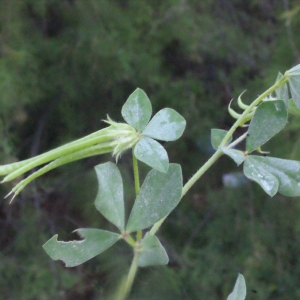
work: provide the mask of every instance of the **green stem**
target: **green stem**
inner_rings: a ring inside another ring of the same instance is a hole
[[[228,149],[232,149],[233,148],[245,139],[246,139],[248,135],[248,131],[246,132],[234,141],[225,147]]]
[[[219,148],[210,158],[189,180],[184,186],[182,190],[182,197],[186,194],[189,189],[194,185],[196,181],[198,181],[201,176],[223,155],[223,153]]]
[[[242,124],[246,116],[251,112],[253,108],[259,104],[265,98],[277,89],[288,81],[288,79],[287,75],[284,75],[281,79],[277,81],[277,82],[258,97],[254,100],[236,121],[232,126],[225,136],[220,145],[220,147],[222,147],[226,145],[230,138],[238,127]]]
[[[159,229],[162,224],[168,216],[168,215],[166,216],[154,224],[150,231],[149,230],[149,235],[155,235],[156,233]]]
[[[138,269],[138,262],[137,264],[140,251],[136,251],[135,250],[133,259],[127,276],[126,282],[124,286],[118,296],[118,299],[116,300],[125,300],[129,294],[132,288],[133,283]]]
[[[128,274],[126,278],[126,282],[121,284],[121,290],[118,294],[117,300],[125,300],[127,296],[130,292],[138,269],[138,258],[140,253],[139,248],[140,242],[142,238],[142,232],[143,231],[139,230],[136,236],[137,242],[134,241],[131,236],[126,237],[125,241],[131,245],[134,249],[134,255]],[[134,176],[135,192],[136,196],[139,194],[140,188],[139,171],[138,166],[138,162],[134,154],[134,146],[132,149],[133,170]]]
[[[205,164],[196,172],[193,176],[184,186],[182,190],[182,192],[181,199],[187,192],[203,174],[218,160],[218,158],[222,156],[223,154],[224,153],[220,150],[217,150]],[[154,224],[149,233],[150,235],[154,235],[158,230],[167,217],[166,215],[165,217],[160,220]]]
[[[268,89],[252,102],[236,121],[232,126],[225,136],[220,144],[220,147],[224,147],[228,142],[230,138],[238,127],[243,123],[245,118],[252,110],[256,106],[265,98],[281,86],[289,80],[286,74],[281,79],[276,82],[273,86]],[[190,189],[200,178],[224,153],[219,148],[201,168],[192,176],[184,186],[182,190],[182,198]],[[154,235],[160,227],[167,217],[167,216],[153,225],[150,231],[150,234]],[[232,143],[231,142],[231,146],[241,141],[238,139]],[[247,136],[243,135],[239,138],[243,139]]]
[[[135,240],[129,235],[127,236],[125,236],[127,237],[123,239],[133,248],[135,248],[136,244]]]
[[[134,257],[131,264],[127,278],[126,287],[126,295],[130,292],[133,283],[137,272],[138,267],[138,263],[137,263],[139,255],[139,252],[137,251],[134,252]]]
[[[142,235],[142,230],[138,230],[136,234],[136,241],[139,242],[141,241],[143,236]]]
[[[132,150],[133,169],[134,174],[135,192],[136,196],[138,196],[140,189],[139,168],[138,170],[138,161],[135,156],[134,153],[134,147]],[[142,232],[143,231],[139,230],[136,235],[137,242],[140,242],[142,238]]]
[[[139,194],[140,188],[139,171],[138,166],[138,162],[134,154],[134,147],[132,150],[133,169],[134,175],[135,192],[136,196]]]

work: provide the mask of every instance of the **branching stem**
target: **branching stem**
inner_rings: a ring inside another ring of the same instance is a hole
[[[243,123],[244,119],[252,110],[256,106],[265,98],[281,86],[289,80],[285,74],[281,79],[276,82],[273,86],[268,89],[252,102],[249,106],[236,121],[227,133],[220,144],[220,147],[224,147],[228,142],[231,137],[237,128]],[[182,192],[183,197],[187,192],[213,164],[224,154],[222,152],[219,148],[212,156],[192,177],[184,186]]]
[[[220,144],[220,147],[224,147],[228,142],[237,128],[243,124],[245,119],[252,110],[255,107],[261,102],[269,95],[277,89],[288,81],[288,75],[285,74],[282,78],[278,80],[275,84],[268,89],[253,101],[244,111],[241,115],[232,126],[225,136]],[[192,176],[184,186],[182,190],[182,198],[190,189],[201,177],[224,153],[219,148],[201,168]],[[153,225],[152,229],[150,230],[150,234],[155,234],[165,220],[167,216],[162,219]],[[239,143],[242,139],[246,138],[246,135],[243,135],[235,141],[230,144],[229,147],[232,147]]]

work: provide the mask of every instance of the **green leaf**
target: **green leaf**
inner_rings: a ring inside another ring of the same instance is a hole
[[[294,99],[290,99],[288,103],[288,112],[293,115],[298,116],[300,116],[300,110],[295,104],[293,100]]]
[[[275,135],[284,128],[287,123],[287,108],[282,100],[278,100],[274,101],[267,101],[262,103],[258,106],[252,119],[248,131],[249,135],[246,141],[246,150],[250,153],[264,144]]]
[[[99,189],[95,201],[95,205],[98,211],[108,220],[120,229],[120,231],[124,231],[124,222],[125,210],[124,206],[123,185],[121,174],[116,165],[110,162],[109,162],[95,166],[95,170],[97,175],[99,185]]]
[[[223,153],[230,157],[239,165],[244,162],[244,161],[246,157],[242,151],[238,150],[223,148],[223,147],[219,149],[221,149]]]
[[[254,159],[251,155],[246,161],[243,168],[244,174],[246,177],[258,183],[268,195],[273,196],[277,193],[279,185],[277,178],[273,175],[262,165]]]
[[[297,108],[300,109],[300,83],[299,85],[300,76],[295,77],[291,77],[289,80],[290,89],[292,97],[293,100]]]
[[[139,131],[141,131],[145,128],[149,121],[152,113],[152,106],[150,101],[148,97],[145,92],[141,89],[137,88],[129,97],[125,103],[122,108],[121,113],[125,121]]]
[[[285,83],[277,89],[275,91],[276,96],[278,100],[283,100],[286,106],[288,106],[289,96],[288,87],[286,83]],[[276,82],[280,80],[283,76],[279,71],[276,81]]]
[[[300,75],[300,64],[299,64],[295,66],[286,72],[291,76],[295,76]]]
[[[130,232],[141,230],[150,226],[169,214],[177,205],[181,199],[182,185],[182,174],[180,165],[176,164],[170,164],[167,173],[162,173],[156,170],[151,170],[146,177],[138,195],[136,199],[130,215],[126,230]]]
[[[157,237],[153,235],[146,234],[141,243],[141,251],[140,255],[138,259],[138,266],[140,267],[144,267],[158,265],[166,265],[169,261],[168,255],[167,254],[164,248]]]
[[[54,236],[43,245],[44,249],[50,257],[54,260],[61,260],[65,263],[66,267],[72,267],[77,266],[83,263],[96,256],[110,247],[120,239],[122,235],[111,232],[98,229],[77,229],[76,232],[85,240],[65,242],[57,240],[58,235]]]
[[[293,99],[296,106],[300,109],[300,66],[298,63],[298,65],[294,67],[288,71],[287,72],[289,76],[288,82],[290,87],[290,91]]]
[[[228,296],[227,300],[244,300],[246,297],[246,285],[245,280],[242,274],[239,274],[237,279],[233,290],[231,294]]]
[[[217,150],[220,144],[224,138],[228,131],[220,129],[211,129],[211,141],[212,147],[216,150]],[[229,138],[231,139],[228,142],[229,144],[232,139],[232,137]]]
[[[168,155],[166,151],[163,146],[156,141],[151,138],[147,137],[143,137],[136,145],[134,149],[134,154],[138,160],[139,160],[145,163],[154,169],[155,169],[161,172],[165,173],[168,171],[169,163]]]
[[[186,122],[184,118],[174,110],[169,108],[165,108],[156,113],[144,130],[142,134],[158,140],[167,141],[173,141],[178,139],[182,135],[186,125]]]
[[[296,161],[276,158],[271,157],[253,156],[248,156],[245,161],[244,166],[244,172],[245,176],[252,180],[256,182],[263,188],[265,192],[271,196],[274,196],[277,192],[277,191],[286,196],[293,197],[300,196],[300,162]]]

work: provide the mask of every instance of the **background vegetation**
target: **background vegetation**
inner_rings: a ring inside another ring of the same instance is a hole
[[[0,157],[2,163],[24,159],[99,129],[104,125],[101,121],[108,113],[115,121],[121,121],[120,108],[131,92],[137,87],[144,89],[150,97],[155,111],[164,107],[173,107],[187,119],[187,129],[181,141],[167,144],[170,160],[181,164],[187,180],[212,152],[209,142],[210,128],[227,128],[232,121],[227,112],[227,103],[246,89],[245,102],[260,93],[274,81],[278,71],[285,71],[300,62],[299,9],[297,1],[185,0],[146,1],[134,0],[0,0]],[[299,253],[300,245],[299,200],[277,196],[271,199],[250,182],[241,182],[238,189],[226,186],[222,182],[224,174],[234,175],[237,166],[224,157],[184,199],[159,232],[172,260],[167,267],[140,270],[131,299],[225,299],[232,288],[238,272],[243,273],[247,282],[249,299],[299,299],[300,266]],[[64,167],[50,173],[32,184],[9,206],[7,199],[0,202],[0,289],[3,299],[92,299],[107,299],[128,267],[131,255],[125,244],[78,267],[66,270],[61,263],[51,261],[40,246],[57,232],[61,239],[74,237],[70,232],[79,227],[102,227],[109,226],[92,206],[97,187],[93,166],[101,162],[101,158],[96,157]],[[291,119],[287,130],[265,148],[284,158],[300,159],[300,144],[298,119]],[[124,155],[118,164],[127,177],[126,189],[129,195],[132,189],[130,155]],[[0,195],[5,195],[11,188],[10,184],[1,185]]]

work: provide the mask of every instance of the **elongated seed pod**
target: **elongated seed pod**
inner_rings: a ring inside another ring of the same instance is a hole
[[[19,176],[36,167],[45,164],[46,165],[18,183],[6,197],[14,193],[12,200],[29,183],[36,178],[55,168],[67,163],[87,157],[111,152],[114,155],[118,158],[121,154],[121,153],[134,146],[138,142],[142,135],[127,123],[116,123],[109,118],[105,122],[111,126],[104,129],[100,130],[80,139],[66,144],[32,158],[19,162],[6,165],[0,166],[0,175],[6,175],[2,182],[6,182],[14,179]]]
[[[9,194],[14,193],[14,195],[11,201],[26,187],[30,182],[46,173],[58,167],[63,165],[74,161],[92,156],[108,153],[112,152],[112,147],[107,143],[103,143],[103,144],[90,147],[82,150],[76,151],[70,154],[60,157],[35,172],[29,176],[18,183],[12,190]]]
[[[100,136],[82,140],[80,141],[73,142],[69,144],[60,147],[45,153],[40,156],[37,156],[34,160],[30,162],[6,176],[1,182],[6,182],[14,179],[37,166],[44,164],[48,162],[56,159],[60,157],[82,149],[87,148],[93,145],[109,141],[112,137],[109,135],[100,135]]]
[[[104,129],[95,132],[89,135],[79,139],[75,141],[73,141],[58,147],[54,149],[44,153],[28,159],[22,161],[9,164],[1,165],[0,168],[0,176],[9,174],[33,162],[38,161],[44,158],[48,157],[53,154],[54,159],[56,158],[55,155],[56,153],[58,158],[60,156],[58,151],[62,150],[65,148],[69,149],[72,145],[75,145],[79,142],[85,141],[96,137],[100,135],[102,135],[109,131],[109,127]],[[50,161],[51,159],[49,161],[45,160],[45,163]],[[20,174],[20,175],[24,173],[24,172]]]

